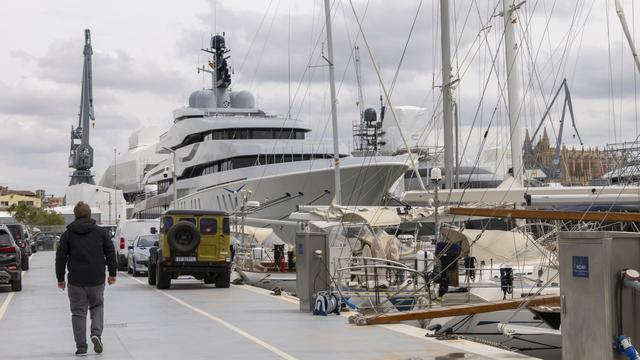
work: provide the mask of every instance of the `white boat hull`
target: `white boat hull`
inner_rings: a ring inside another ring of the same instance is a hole
[[[200,179],[200,189],[195,189],[195,185],[179,181],[179,189],[189,186],[195,191],[179,198],[176,208],[185,209],[204,209],[230,212],[236,210],[239,204],[238,190],[247,189],[252,191],[251,200],[258,201],[261,206],[247,216],[264,219],[285,219],[296,210],[296,206],[308,204],[319,205],[329,205],[333,199],[334,187],[334,173],[329,160],[316,160],[305,164],[296,164],[296,169],[280,167],[280,171],[291,170],[297,171],[278,173],[276,168],[271,166],[259,166],[251,170],[252,174],[245,174],[250,178],[233,181],[221,182],[221,178],[207,180]],[[403,175],[407,168],[404,162],[390,157],[387,161],[373,161],[368,158],[350,158],[341,160],[342,205],[378,205],[384,196],[399,177]],[[165,193],[137,204],[133,213],[143,213],[147,209],[155,208],[158,216],[161,208],[168,206],[172,195],[170,189]],[[206,182],[220,185],[203,186]]]
[[[289,293],[296,293],[296,272],[260,272],[236,269],[236,271],[247,284],[271,290],[278,287]]]

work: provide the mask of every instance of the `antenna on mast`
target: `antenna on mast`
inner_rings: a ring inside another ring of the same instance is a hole
[[[226,108],[230,106],[230,96],[228,91],[227,91],[231,83],[231,77],[227,60],[230,57],[224,55],[230,51],[226,46],[224,32],[222,36],[218,34],[211,36],[210,47],[200,49],[202,51],[213,55],[213,59],[208,60],[208,68],[204,65],[197,68],[198,73],[203,72],[211,74],[211,90],[215,93],[216,99],[216,104],[218,108]]]

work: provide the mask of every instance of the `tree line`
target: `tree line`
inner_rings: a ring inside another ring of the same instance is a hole
[[[12,204],[8,209],[11,215],[19,222],[30,226],[45,225],[64,225],[64,220],[63,216],[55,212],[44,211],[43,209],[23,204]]]

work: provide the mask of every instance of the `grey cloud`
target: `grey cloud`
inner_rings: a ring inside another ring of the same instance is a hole
[[[32,62],[30,61],[35,61],[38,59],[37,58],[23,50],[11,50],[9,53],[11,56],[22,60]]]
[[[611,59],[612,65],[613,77],[610,82],[609,65],[609,61],[606,49],[590,46],[582,49],[578,64],[580,72],[570,81],[572,93],[576,96],[587,99],[605,98],[610,97],[610,87],[612,87],[614,97],[634,98],[634,78],[633,74],[636,70],[633,66],[631,53],[627,46],[623,46],[619,43],[613,43],[611,53],[617,55]],[[626,66],[621,74],[620,56],[622,56]],[[640,86],[640,76],[636,76],[636,84]]]
[[[170,94],[186,87],[185,80],[176,70],[171,69],[167,63],[160,65],[154,61],[133,59],[127,52],[118,49],[110,51],[104,51],[97,45],[93,43],[94,53],[92,58],[94,85],[95,93],[101,89],[118,90],[134,92],[148,92],[163,95]],[[82,42],[74,38],[54,41],[47,49],[43,56],[33,56],[21,50],[13,55],[33,62],[36,69],[35,74],[40,78],[53,81],[59,84],[72,84],[76,85],[81,83],[83,56]]]
[[[21,158],[25,156],[32,155],[38,156],[43,155],[60,150],[61,140],[68,136],[71,127],[59,126],[63,124],[68,124],[68,122],[61,121],[61,117],[49,117],[50,123],[45,123],[34,118],[30,118],[11,116],[0,119],[0,125],[3,129],[0,133],[0,151],[7,155],[3,162],[12,161],[22,162]],[[64,143],[68,148],[68,139],[65,139]]]
[[[232,64],[236,70],[243,70],[239,80],[244,82],[283,81],[287,80],[288,16],[287,9],[281,8],[274,20],[274,4],[265,20],[263,26],[251,48],[251,43],[262,19],[264,8],[238,13],[225,9],[218,3],[218,29],[226,31],[232,50]],[[367,12],[364,27],[378,62],[383,70],[394,70],[396,66],[409,29],[416,4],[403,2],[391,7],[377,7],[372,4]],[[326,42],[320,31],[325,19],[316,13],[316,29],[311,33],[310,24],[312,13],[297,13],[292,15],[291,54],[292,80],[297,83],[309,62],[310,48],[319,40],[311,65],[325,65],[320,56],[322,44]],[[357,34],[354,17],[348,7],[337,9],[334,24],[334,47],[337,72],[342,73],[352,51],[350,40],[355,40]],[[432,37],[430,31],[424,31],[430,19],[426,15],[419,18],[403,68],[427,71],[431,56],[428,49],[432,48]],[[199,27],[186,30],[179,44],[180,52],[196,54],[202,42],[207,43],[207,38],[202,36],[207,33],[213,14],[203,14],[201,18],[203,22]],[[368,67],[369,60],[363,45],[361,43],[361,55],[363,67]],[[251,27],[237,27],[238,23],[251,24]],[[428,10],[426,5],[421,11],[424,15]],[[350,75],[349,82],[354,83],[355,79]],[[313,81],[324,81],[319,77]],[[269,32],[272,20],[274,25]],[[372,71],[368,68],[363,72]],[[345,25],[349,28],[347,33]]]
[[[44,86],[38,87],[24,81],[19,84],[14,84],[10,85],[0,82],[0,92],[2,95],[0,98],[0,114],[9,114],[52,115],[61,115],[70,113],[70,109],[74,108],[71,97],[71,92],[67,89],[60,89],[55,86]],[[79,96],[79,94],[76,98],[76,103]]]

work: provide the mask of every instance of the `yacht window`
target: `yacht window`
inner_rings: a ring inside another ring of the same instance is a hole
[[[233,129],[225,129],[211,130],[189,135],[185,137],[181,144],[180,144],[172,148],[176,149],[195,143],[211,140],[223,140],[246,139],[292,139],[301,140],[305,138],[306,130],[301,129],[281,128],[235,128]]]
[[[253,166],[255,163],[255,158],[253,157],[241,157],[233,159],[233,168],[240,168]]]
[[[271,129],[255,129],[257,130],[253,130],[252,138],[255,139],[269,139],[273,138],[273,133]]]
[[[264,165],[293,162],[298,161],[306,161],[314,159],[331,159],[333,155],[327,154],[298,154],[294,153],[286,154],[267,154],[243,156],[220,160],[213,162],[202,164],[185,169],[185,174],[178,179],[191,178],[204,175],[236,169],[260,165]],[[172,181],[170,179],[158,181],[158,193],[166,192]],[[192,207],[197,203],[191,202]],[[341,157],[347,156],[343,154]]]
[[[250,130],[248,129],[241,129],[239,130],[238,131],[238,138],[241,139],[250,139]]]
[[[278,129],[280,130],[275,130],[275,137],[273,138],[280,139],[289,139],[291,136],[291,129]]]

